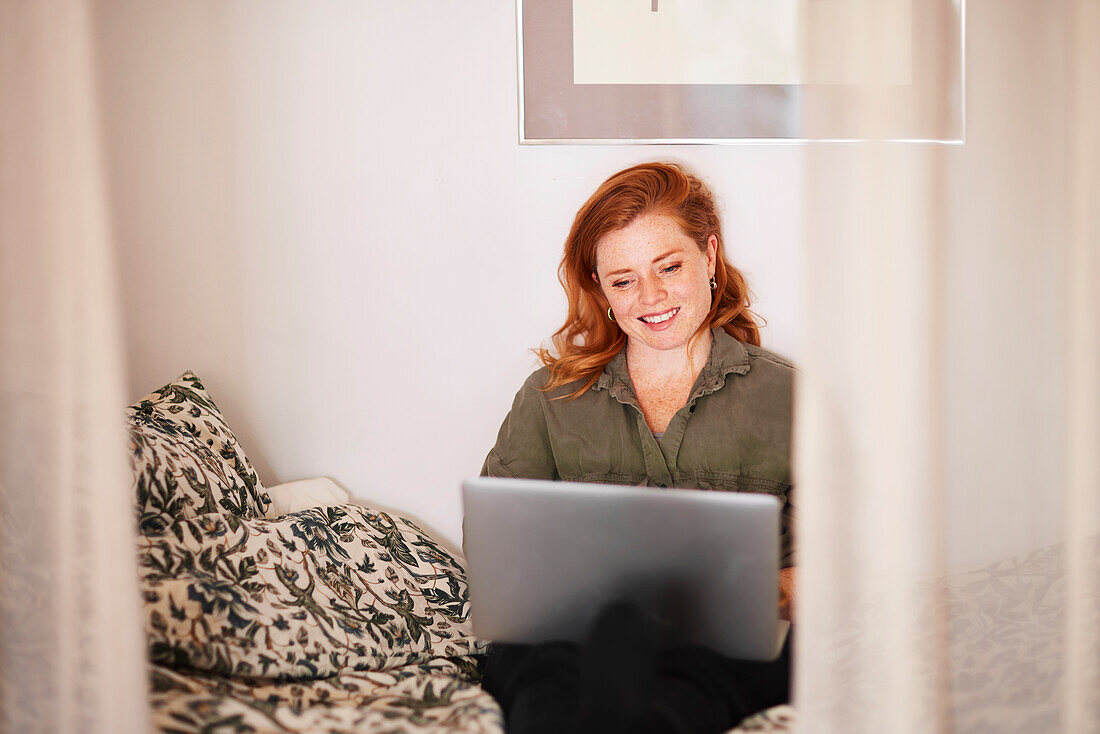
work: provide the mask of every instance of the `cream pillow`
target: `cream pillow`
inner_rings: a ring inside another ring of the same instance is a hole
[[[265,518],[272,519],[294,512],[315,507],[323,507],[346,504],[350,501],[350,494],[326,476],[283,483],[273,487],[267,487],[266,490],[271,499],[271,503],[264,514]]]

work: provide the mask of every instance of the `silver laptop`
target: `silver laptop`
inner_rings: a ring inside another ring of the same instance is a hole
[[[511,643],[533,643],[555,640],[582,641],[599,611],[613,601],[628,600],[661,624],[668,624],[682,640],[708,646],[735,659],[772,660],[779,654],[788,624],[777,618],[779,502],[770,495],[477,477],[463,482],[463,545],[467,561],[473,632],[481,638]]]

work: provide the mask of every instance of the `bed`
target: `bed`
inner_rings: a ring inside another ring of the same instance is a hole
[[[499,706],[480,686],[479,666],[489,643],[471,634],[464,562],[408,517],[355,503],[312,506],[285,512],[266,489],[201,381],[190,371],[127,409],[139,535],[138,550],[155,728],[163,732],[504,732]],[[736,731],[786,731],[793,721],[793,711],[784,705],[749,718]]]

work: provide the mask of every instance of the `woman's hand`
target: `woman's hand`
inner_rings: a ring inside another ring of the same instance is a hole
[[[779,617],[784,620],[793,621],[793,614],[795,594],[795,567],[782,568],[779,572]]]

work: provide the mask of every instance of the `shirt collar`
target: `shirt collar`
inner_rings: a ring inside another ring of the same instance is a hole
[[[697,380],[692,398],[715,391],[724,385],[726,377],[731,373],[746,374],[750,368],[749,354],[744,344],[730,335],[722,328],[712,328],[712,343],[708,358]],[[593,387],[597,389],[605,389],[621,400],[625,392],[632,395],[633,391],[626,362],[626,348],[625,346],[611,359]]]

